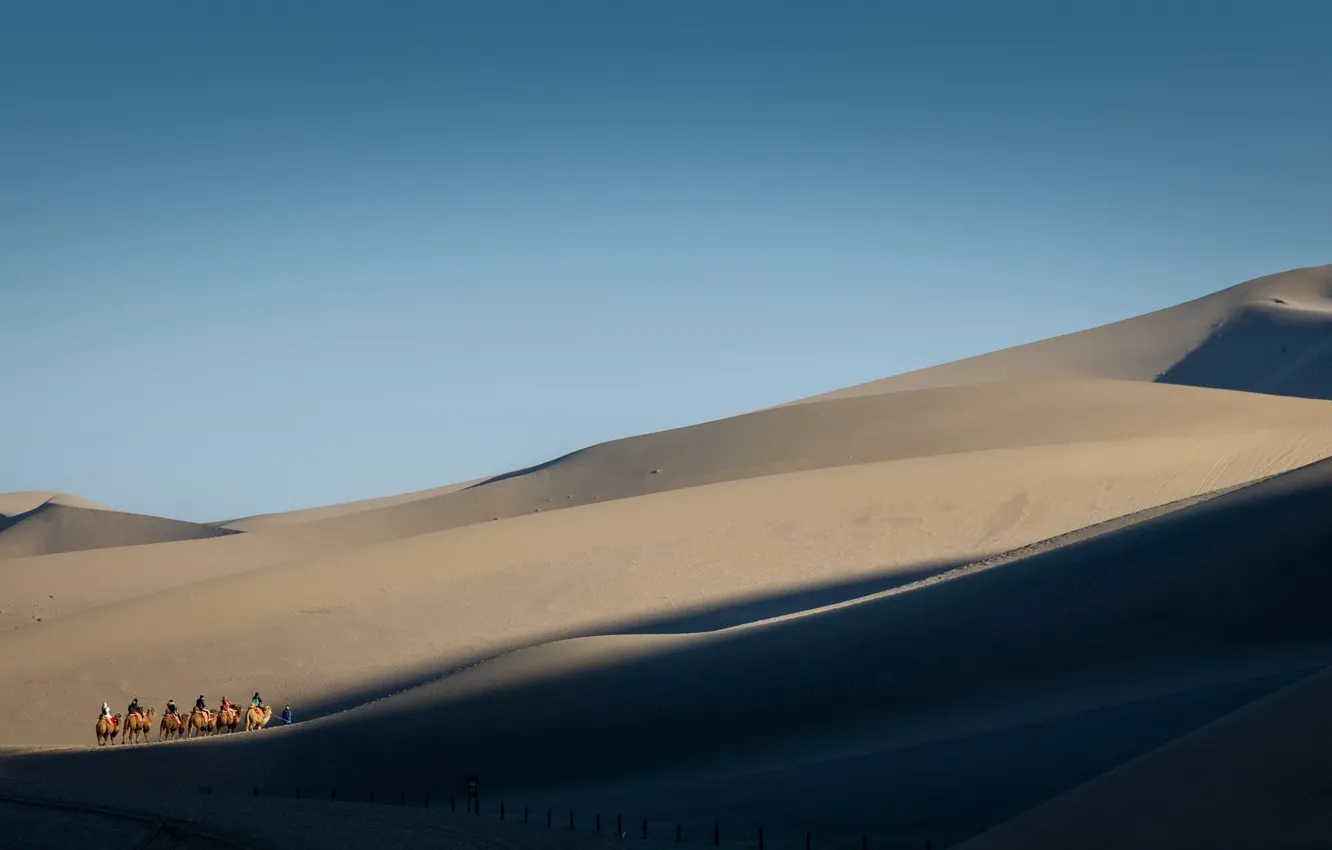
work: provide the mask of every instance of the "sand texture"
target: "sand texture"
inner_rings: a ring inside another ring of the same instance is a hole
[[[486,847],[533,840],[482,819],[466,833],[424,814],[357,809],[370,795],[460,796],[467,774],[484,777],[489,819],[498,804],[639,819],[704,840],[715,820],[728,824],[724,844],[754,846],[762,824],[770,846],[802,847],[806,829],[835,846],[915,847],[1148,846],[1318,846],[1332,841],[1315,724],[1329,709],[1332,477],[1332,266],[1267,277],[1136,319],[722,420],[595,445],[531,468],[416,493],[203,524],[139,516],[47,492],[0,495],[0,785],[87,800],[94,787],[147,781],[181,791],[159,805],[215,825],[243,825],[243,846],[277,846],[294,823],[342,823],[321,846],[410,846],[413,834]],[[246,701],[257,689],[272,706],[293,705],[296,725],[187,742],[96,748],[92,724],[103,699],[119,712],[133,695],[160,711],[167,698]],[[43,842],[50,812],[0,795],[0,804]],[[143,843],[142,826],[106,823],[105,832]],[[317,815],[295,792],[332,801]],[[599,840],[576,831],[558,839],[571,845]],[[106,817],[85,813],[80,822],[95,833]],[[201,847],[233,833],[204,831]],[[197,800],[204,774],[216,793]]]

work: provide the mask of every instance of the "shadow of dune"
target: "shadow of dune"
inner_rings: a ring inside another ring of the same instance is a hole
[[[1316,399],[1332,399],[1332,314],[1266,305],[1246,308],[1156,380],[1160,383],[1204,387]]]
[[[1332,661],[1331,570],[1332,461],[1323,461],[1184,509],[961,577],[805,616],[703,635],[645,636],[571,640],[517,653],[347,713],[264,735],[104,753],[56,753],[10,759],[2,769],[90,782],[153,780],[193,787],[200,770],[240,788],[403,788],[457,794],[469,772],[484,777],[489,793],[558,801],[633,782],[659,783],[637,803],[702,818],[724,804],[776,824],[836,818],[877,834],[969,834]],[[690,797],[686,785],[748,772],[721,791]],[[860,775],[860,794],[842,798],[841,770]],[[797,782],[803,769],[810,782],[798,793],[763,790]],[[913,805],[886,805],[895,793]],[[828,774],[799,765],[821,763]]]
[[[418,667],[405,674],[379,679],[354,689],[345,689],[327,699],[299,706],[299,724],[349,710],[436,682],[451,675],[514,652],[562,640],[620,635],[680,635],[721,630],[849,601],[890,590],[958,568],[968,562],[955,561],[920,565],[905,569],[897,568],[860,579],[822,584],[791,591],[747,596],[720,604],[695,606],[674,614],[642,619],[607,622],[595,628],[554,633],[487,652],[432,665]]]

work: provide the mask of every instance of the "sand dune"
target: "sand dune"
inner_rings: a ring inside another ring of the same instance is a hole
[[[1250,480],[1331,454],[1326,436],[1332,417],[1323,403],[1299,399],[1266,399],[1240,393],[1117,382],[1035,382],[1005,386],[958,387],[786,408],[594,446],[531,470],[438,496],[211,540],[134,547],[112,552],[79,552],[6,562],[10,606],[0,606],[0,633],[40,616],[48,618],[157,591],[444,530],[520,516],[546,515],[567,507],[603,504],[619,499],[791,472],[1016,448],[1092,443],[1096,454],[1115,441],[1154,437],[1186,439],[1209,454],[1187,453],[1196,465],[1162,501],[1209,486],[1213,469],[1232,484]],[[1099,474],[1109,480],[1158,475],[1160,455],[1147,451]],[[1038,479],[1050,465],[1037,457],[994,474],[1013,484]],[[912,547],[915,558],[950,557],[945,526],[936,525],[933,549]],[[973,479],[951,471],[940,478],[952,482],[946,498],[967,500]],[[928,525],[953,515],[922,504],[908,508]],[[571,533],[556,522],[542,548],[557,551]],[[51,594],[57,603],[42,616],[24,606],[45,604]],[[684,524],[674,532],[683,542],[694,533]],[[1106,480],[1089,479],[1084,486],[1105,490]],[[1138,494],[1149,502],[1162,484]],[[492,539],[505,539],[514,533],[505,527]],[[755,587],[770,577],[765,573],[754,574]],[[667,589],[661,599],[672,600],[679,591]],[[760,488],[755,505],[767,504]],[[1084,513],[1066,520],[1083,522]],[[1005,498],[1021,496],[1015,488]],[[1238,466],[1226,469],[1236,455]]]
[[[0,516],[0,559],[23,557],[174,541],[204,539],[234,533],[229,531],[177,520],[121,512],[63,494],[0,493],[0,508],[17,509]]]
[[[1332,670],[1324,669],[1123,765],[962,845],[967,850],[994,850],[1040,846],[1183,848],[1321,847],[1332,845],[1332,776],[1326,768],[1332,757],[1325,725],[1332,710]]]
[[[284,512],[258,515],[208,524],[240,531],[260,531],[291,525],[344,516],[355,513],[403,504],[450,493],[478,483],[481,479],[413,492]]]
[[[542,796],[682,776],[695,783],[715,774],[711,805],[772,786],[766,822],[792,826],[815,819],[833,828],[824,807],[837,804],[808,790],[829,767],[856,770],[860,785],[874,789],[880,805],[862,808],[863,823],[887,835],[923,828],[956,838],[1013,814],[1332,660],[1332,629],[1320,602],[1332,588],[1322,558],[1332,534],[1323,519],[1332,508],[1332,465],[1322,462],[1249,487],[991,567],[796,616],[701,634],[604,636],[534,647],[383,701],[291,729],[192,746],[150,747],[90,760],[75,752],[17,759],[25,775],[55,777],[74,769],[106,780],[127,774],[175,777],[183,783],[205,758],[211,775],[279,785],[358,787],[396,783],[448,792],[470,770],[486,776],[492,792]],[[1058,728],[1080,717],[1084,734],[1098,727],[1086,719],[1098,711],[1117,735],[1026,735],[1037,743],[1018,772],[995,753],[1005,728]],[[900,772],[918,750],[948,745],[950,765],[971,764],[971,771],[935,770],[931,793],[892,794],[921,777]],[[775,763],[804,774],[798,795]],[[964,814],[956,810],[959,796],[975,801]],[[1126,723],[1131,708],[1145,704],[1134,724]]]
[[[753,824],[852,844],[864,829],[881,849],[976,838],[978,847],[1070,841],[1078,825],[1132,804],[1140,814],[1102,832],[1135,843],[1151,798],[1187,784],[1176,831],[1229,793],[1206,774],[1209,754],[1230,759],[1254,805],[1234,807],[1235,837],[1291,824],[1283,837],[1326,833],[1300,793],[1265,808],[1258,780],[1298,784],[1303,762],[1270,726],[1284,722],[1294,736],[1322,698],[1310,675],[1332,662],[1332,627],[1321,610],[1332,576],[1324,567],[1332,525],[1332,266],[1265,277],[1158,313],[740,416],[591,446],[536,467],[414,493],[202,525],[130,515],[53,494],[0,495],[0,577],[0,743],[28,749],[0,754],[0,776],[65,783],[149,780],[185,787],[204,769],[221,785],[452,792],[470,770],[514,801],[648,815],[701,829],[720,816],[748,843]],[[246,696],[257,689],[272,703],[297,707],[297,726],[236,738],[87,753],[97,704]],[[1260,768],[1242,757],[1250,744],[1272,753]]]
[[[815,401],[981,382],[1082,378],[1152,381],[1323,399],[1332,399],[1332,269],[1331,265],[1295,270],[1254,279],[1204,297],[1130,319],[882,379],[801,400]]]
[[[84,509],[113,511],[116,509],[67,494],[48,491],[18,491],[14,492],[0,493],[0,517],[11,518],[31,512],[47,504],[52,504]]]

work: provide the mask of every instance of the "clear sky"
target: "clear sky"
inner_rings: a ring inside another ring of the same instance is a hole
[[[1156,309],[1264,274],[1332,261],[1332,3],[1163,0],[789,3],[766,0],[390,2],[239,0],[217,3],[0,0],[0,344],[5,360],[0,416],[0,490],[57,489],[130,510],[205,521],[426,488],[530,464],[598,441],[702,421]]]

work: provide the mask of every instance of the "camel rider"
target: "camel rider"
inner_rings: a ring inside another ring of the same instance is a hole
[[[172,699],[168,699],[166,706],[166,714],[172,716],[179,717],[177,706]]]
[[[135,714],[143,715],[136,696],[127,708],[127,716]]]
[[[209,714],[203,695],[199,695],[195,704],[195,710],[207,717]]]
[[[261,700],[259,692],[255,692],[254,696],[252,698],[252,707],[258,709],[261,707]]]
[[[223,712],[235,709],[235,705],[224,695],[221,697],[220,710]]]
[[[101,713],[99,719],[106,719],[111,720],[111,714],[109,705],[104,701],[101,707]]]

